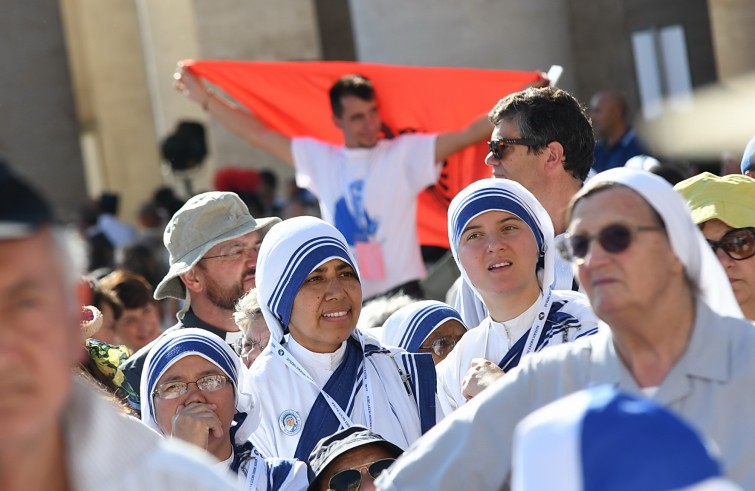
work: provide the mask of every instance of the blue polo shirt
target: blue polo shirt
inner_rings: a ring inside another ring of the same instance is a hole
[[[615,145],[609,148],[603,141],[597,141],[594,156],[593,170],[597,173],[611,168],[624,166],[627,160],[634,156],[648,154],[644,144],[639,139],[630,127]]]

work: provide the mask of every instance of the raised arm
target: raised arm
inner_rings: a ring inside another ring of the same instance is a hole
[[[476,143],[490,137],[493,127],[485,114],[481,116],[465,128],[457,131],[442,133],[437,136],[435,147],[435,161],[438,162],[444,161],[447,157],[465,147]]]
[[[435,155],[436,162],[441,162],[449,156],[465,147],[476,143],[490,137],[493,129],[493,127],[488,119],[487,114],[485,114],[472,121],[466,128],[456,131],[439,134],[436,140]],[[524,89],[531,87],[544,87],[548,86],[550,82],[546,74],[541,72],[541,75],[539,79],[526,85]]]
[[[177,90],[185,95],[191,100],[201,105],[204,110],[238,137],[252,145],[266,151],[276,157],[290,165],[294,165],[290,138],[268,127],[259,120],[256,115],[246,109],[234,104],[207,88],[200,79],[188,71],[180,62],[174,75],[175,81],[174,85]]]

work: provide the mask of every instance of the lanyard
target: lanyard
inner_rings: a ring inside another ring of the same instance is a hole
[[[246,488],[249,491],[256,491],[257,489],[256,484],[259,479],[260,474],[263,472],[266,466],[260,466],[259,464],[263,459],[259,456],[253,459],[253,467],[247,471]]]
[[[537,351],[537,340],[539,339],[547,321],[547,316],[550,306],[550,301],[552,293],[552,289],[549,289],[539,312],[528,331],[527,337],[525,343],[521,356]],[[485,335],[485,349],[487,349],[488,341],[488,337],[494,321],[488,315],[488,326]],[[508,329],[506,329],[507,337],[509,337],[509,350],[515,345],[518,340],[512,340],[508,333]],[[503,356],[508,355],[508,351]]]
[[[335,415],[338,418],[342,428],[346,428],[352,426],[353,424],[348,416],[335,400],[326,392],[322,390],[311,376],[291,354],[281,345],[271,338],[270,341],[272,352],[284,363],[293,369],[296,374],[308,381],[319,390]],[[366,361],[363,356],[362,369],[362,383],[365,395],[364,400],[365,410],[368,422],[368,427],[372,428],[373,419],[372,414],[372,402],[371,391],[369,387],[367,373]]]

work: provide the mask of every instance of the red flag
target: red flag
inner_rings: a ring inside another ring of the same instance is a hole
[[[343,143],[342,133],[333,124],[328,92],[333,83],[343,75],[354,73],[368,77],[374,84],[383,122],[394,135],[409,131],[436,133],[461,129],[492,108],[499,99],[541,78],[540,72],[528,72],[458,68],[415,67],[343,62],[269,62],[195,61],[188,66],[192,72],[209,81],[255,113],[264,124],[288,136],[309,136],[333,143]],[[488,151],[483,141],[449,157],[438,182],[419,195],[417,217],[419,238],[422,245],[448,247],[446,213],[451,199],[468,184],[492,174],[483,161]]]

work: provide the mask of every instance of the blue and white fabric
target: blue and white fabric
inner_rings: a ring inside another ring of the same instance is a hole
[[[460,315],[457,311],[445,303],[434,300],[426,300],[412,303],[401,308],[389,316],[382,327],[374,330],[379,336],[384,345],[398,346],[412,353],[417,353],[425,340],[439,327],[448,321],[455,320],[464,325]]]
[[[652,401],[622,392],[610,385],[603,385],[571,394],[532,413],[516,426],[514,441],[512,491],[621,491],[716,490],[721,491],[742,489],[723,477],[722,466],[710,445],[698,431],[671,411]],[[549,462],[549,469],[544,473],[543,462]]]
[[[295,217],[274,226],[263,241],[258,259],[257,292],[265,320],[271,333],[271,341],[251,367],[249,383],[260,392],[261,423],[250,439],[263,455],[290,458],[298,455],[306,458],[319,439],[356,422],[370,428],[401,448],[406,448],[435,422],[435,374],[430,355],[407,354],[401,350],[383,348],[378,340],[356,329],[335,353],[313,353],[297,342],[287,329],[295,297],[307,276],[315,269],[329,260],[338,259],[350,264],[359,275],[357,264],[340,232],[322,220],[312,217]]]

